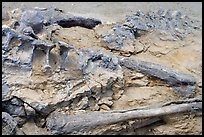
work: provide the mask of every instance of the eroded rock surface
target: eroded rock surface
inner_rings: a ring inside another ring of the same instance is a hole
[[[17,126],[17,122],[7,113],[6,112],[2,112],[2,135],[14,135],[16,131],[15,131]]]

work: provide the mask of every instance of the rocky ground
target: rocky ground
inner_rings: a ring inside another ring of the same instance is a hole
[[[36,3],[13,3],[3,3],[2,22],[2,134],[48,135],[53,134],[100,134],[161,135],[189,135],[202,134],[202,35],[202,14],[199,3],[171,3],[167,5],[163,3],[142,3],[138,4],[120,3],[123,7],[123,11],[117,6],[110,14],[108,9],[116,3],[98,3],[92,3],[88,9],[86,3],[66,3],[70,8],[65,8],[62,3],[58,3],[57,9],[44,3],[40,6]],[[94,13],[89,11],[91,7],[99,9]],[[144,7],[139,10],[134,7]],[[103,11],[106,5],[106,12]]]

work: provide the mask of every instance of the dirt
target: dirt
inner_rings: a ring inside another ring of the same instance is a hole
[[[28,2],[30,3],[24,2],[15,2],[9,3],[3,2],[2,5],[3,8],[10,8],[8,9],[21,8],[23,7],[28,8],[36,7],[47,8],[52,6],[63,10],[66,12],[75,13],[73,14],[87,16],[101,19],[104,23],[108,22],[109,23],[122,21],[126,15],[131,15],[129,14],[133,13],[138,10],[141,10],[145,12],[149,10],[149,9],[153,9],[154,10],[160,8],[158,7],[163,7],[167,9],[179,10],[195,18],[197,18],[201,20],[202,12],[202,4],[198,2],[147,2],[96,2],[66,2],[68,3],[60,2],[48,2],[50,3],[44,2],[37,3],[35,2]]]
[[[52,77],[41,72],[44,63],[45,57],[43,52],[38,52],[36,56],[36,60],[33,60],[33,71],[31,77],[22,70],[15,72],[15,68],[10,68],[14,75],[4,74],[9,76],[8,81],[14,88],[12,95],[25,99],[25,101],[31,104],[35,102],[46,104],[56,104],[62,100],[67,100],[70,98],[74,98],[72,105],[58,109],[63,112],[84,110],[87,111],[99,111],[122,110],[141,108],[148,106],[156,107],[160,104],[171,101],[184,99],[174,92],[174,89],[164,82],[123,67],[115,72],[98,68],[87,68],[91,72],[88,76],[90,79],[84,82],[81,78],[83,73],[78,69],[80,64],[75,61],[79,60],[79,55],[73,50],[71,50],[69,56],[68,72],[63,72],[55,73]],[[32,2],[27,3],[23,2],[2,2],[2,8],[9,11],[16,8],[23,8],[40,7],[45,8],[53,6],[63,10],[65,12],[86,17],[91,17],[102,20],[102,24],[92,29],[83,28],[78,26],[69,28],[61,28],[55,31],[52,36],[60,40],[72,45],[77,49],[84,49],[88,48],[99,49],[111,55],[117,55],[128,56],[134,59],[138,59],[166,66],[187,74],[194,76],[197,82],[196,87],[195,96],[202,95],[202,30],[196,30],[181,40],[172,41],[165,37],[161,38],[158,32],[153,31],[139,37],[134,44],[133,49],[140,52],[125,53],[108,49],[101,40],[101,36],[112,28],[114,23],[124,21],[126,15],[131,15],[136,11],[141,10],[145,13],[151,9],[155,10],[161,7],[167,9],[178,10],[192,18],[198,20],[202,23],[202,4],[198,2],[164,2],[148,2],[150,3],[142,2],[107,2],[71,2],[67,3],[61,2],[44,2],[40,3]],[[159,135],[202,135],[202,115],[186,113],[162,116],[163,122],[149,125],[138,129],[133,125],[138,125],[137,120],[132,120],[111,125],[103,126],[98,127],[88,132],[83,133],[77,132],[72,134],[117,134],[146,135],[150,134]],[[30,135],[51,134],[47,129],[38,127],[32,119],[20,128],[25,134]],[[53,70],[57,70],[59,61],[57,55],[57,49],[52,50],[50,65],[51,64]],[[106,97],[110,98],[111,102],[103,101],[102,105],[95,100],[90,101],[93,96],[87,96],[86,91],[93,89],[96,93],[95,97],[101,100]],[[105,90],[97,93],[97,90],[108,86],[110,81],[113,81],[112,91]],[[76,78],[69,81],[75,87],[71,88],[62,82],[67,78]],[[29,55],[25,52],[21,55],[23,59]],[[83,109],[87,102],[91,107],[87,109]],[[77,97],[78,94],[82,95],[82,99]],[[3,71],[7,72],[6,67]],[[69,91],[70,93],[64,92]],[[2,22],[6,24],[7,22]]]

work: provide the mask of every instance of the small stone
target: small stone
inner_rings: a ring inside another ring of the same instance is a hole
[[[58,73],[60,72],[60,68],[58,69],[56,69],[55,72]]]
[[[198,87],[202,88],[202,82],[199,82],[198,85]]]
[[[137,73],[134,75],[138,78],[143,78],[145,75],[141,73]]]
[[[146,86],[148,83],[148,81],[145,81],[137,79],[138,80],[131,81],[133,82],[129,84],[134,84],[136,86],[143,87],[141,86]]]
[[[28,120],[24,117],[14,117],[14,118],[17,122],[19,127],[22,127],[24,123],[25,124],[27,121]]]
[[[101,109],[109,111],[110,109],[107,105],[103,104],[100,106],[100,110]]]
[[[29,104],[24,103],[25,110],[27,115],[29,116],[30,115],[34,115],[35,114],[35,110],[29,106],[27,105]]]
[[[98,104],[95,104],[94,109],[96,111],[98,111],[100,107],[99,106]]]
[[[26,116],[25,108],[24,108],[22,100],[21,100],[17,98],[13,98],[10,100],[2,102],[2,106],[3,110],[7,112],[12,115],[19,116]]]
[[[80,109],[86,109],[84,108],[88,107],[89,102],[87,101],[89,101],[88,98],[89,97],[86,97],[82,98],[80,102],[77,104],[79,110]]]
[[[61,86],[57,85],[56,84],[55,88],[59,88]]]
[[[67,86],[65,85],[61,85],[62,88],[65,88]]]
[[[124,92],[124,90],[119,90],[115,91],[112,97],[114,100],[118,100],[122,95]]]
[[[137,41],[135,44],[135,53],[137,54],[143,51],[144,51],[145,46],[139,42]]]
[[[142,74],[137,73],[139,74],[135,75],[132,77],[126,80],[127,87],[128,86],[132,86],[141,87],[146,86],[149,82],[149,81],[145,79],[140,79],[145,76]]]
[[[101,99],[98,103],[99,105],[104,104],[110,106],[112,106],[113,102],[111,100],[113,99],[110,97],[105,97]]]
[[[114,100],[118,100],[121,96],[122,95],[117,94],[112,96]]]
[[[112,61],[114,65],[118,65],[118,58],[116,57],[112,57]]]

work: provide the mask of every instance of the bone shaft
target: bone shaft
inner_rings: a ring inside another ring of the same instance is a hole
[[[50,54],[51,48],[47,48],[46,51],[46,65],[50,66],[49,62],[50,56]]]
[[[90,128],[94,128],[98,126],[113,124],[129,120],[134,119],[148,118],[161,116],[178,113],[187,112],[198,112],[194,110],[197,110],[202,111],[202,102],[194,102],[190,103],[185,103],[173,105],[157,108],[144,109],[136,110],[119,111],[99,112],[92,112],[84,114],[79,115],[69,116],[61,114],[63,116],[59,116],[64,119],[63,122],[59,122],[62,120],[55,119],[55,124],[54,122],[55,127],[62,127],[63,124],[63,126],[62,131],[57,131],[60,133],[67,133],[84,129]],[[47,122],[48,126],[49,124],[49,119]],[[51,128],[55,128],[53,127],[48,127]],[[52,117],[51,120],[52,122]]]
[[[178,85],[182,83],[192,85],[196,84],[194,83],[196,82],[194,77],[190,75],[186,74],[180,73],[170,68],[168,68],[164,66],[157,64],[156,64],[149,62],[137,60],[132,59],[128,58],[124,58],[126,59],[118,59],[120,60],[120,64],[130,69],[138,71],[147,75],[155,77],[165,81],[171,85]]]

